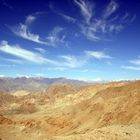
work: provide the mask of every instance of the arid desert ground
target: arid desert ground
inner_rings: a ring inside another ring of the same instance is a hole
[[[33,92],[25,90],[18,90],[9,93],[3,92],[0,93],[0,139],[3,140],[140,140],[140,81],[135,81],[133,82],[114,82],[101,84],[82,86],[77,87],[69,84],[62,84],[49,86],[46,90]]]

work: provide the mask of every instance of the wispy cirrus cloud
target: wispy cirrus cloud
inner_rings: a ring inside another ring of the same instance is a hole
[[[77,19],[73,17],[66,14],[59,12],[61,11],[56,10],[53,3],[49,3],[49,7],[55,14],[60,16],[68,22],[72,23],[76,23]]]
[[[62,45],[67,46],[67,44],[65,40],[65,37],[67,37],[63,34],[62,33],[64,30],[64,28],[57,26],[52,29],[46,38],[42,38],[39,34],[32,33],[30,30],[30,27],[35,20],[37,19],[37,15],[41,14],[40,13],[36,13],[32,15],[28,15],[26,18],[24,23],[19,23],[18,25],[11,28],[10,28],[12,32],[16,35],[20,37],[36,43],[44,45],[51,46],[56,47],[54,46]]]
[[[63,65],[67,67],[75,68],[80,67],[84,65],[85,65],[86,61],[87,63],[87,58],[83,57],[82,59],[80,58],[74,57],[76,56],[68,55],[61,55],[60,58],[62,58],[63,62]]]
[[[111,0],[110,2],[104,10],[103,13],[103,18],[109,18],[112,14],[116,12],[116,11],[119,7],[118,3],[114,0]]]
[[[18,59],[15,59],[11,58],[13,59],[7,58],[6,61],[8,61],[14,63],[18,63],[23,64],[23,62],[22,60],[29,62],[31,62],[37,64],[48,64],[54,66],[56,66],[58,68],[63,67],[63,69],[66,68],[75,68],[83,66],[85,64],[86,60],[82,60],[79,58],[75,56],[70,55],[66,55],[56,56],[57,60],[53,60],[48,58],[47,57],[42,55],[42,54],[25,49],[22,48],[18,45],[11,45],[6,41],[1,41],[0,44],[0,52],[2,52],[8,54],[17,58]],[[5,61],[5,57],[4,60]]]
[[[108,36],[113,33],[117,33],[121,31],[127,24],[131,23],[135,20],[136,16],[137,15],[131,16],[128,13],[121,16],[118,16],[117,10],[118,10],[120,6],[119,5],[115,0],[111,0],[107,6],[101,11],[101,15],[97,17],[96,14],[96,9],[95,4],[88,1],[83,0],[74,0],[74,3],[79,7],[81,15],[84,17],[84,21],[79,21],[79,24],[78,24],[81,30],[81,33],[88,39],[92,41],[107,40]]]
[[[29,30],[29,28],[27,24],[23,24],[21,23],[17,26],[12,28],[12,32],[16,35],[22,38],[35,42],[40,44],[49,45],[44,41],[42,41],[40,36],[37,34],[31,33]]]
[[[136,58],[138,59],[131,60],[129,61],[131,64],[138,65],[140,66],[140,58]]]
[[[50,67],[48,68],[47,69],[47,70],[52,71],[63,71],[67,69],[66,67]]]
[[[123,13],[125,14],[119,15],[119,11],[118,11],[121,6],[117,2],[116,0],[110,0],[110,1],[105,7],[100,10],[100,14],[95,7],[99,5],[97,5],[91,1],[87,0],[73,0],[75,7],[79,8],[79,11],[82,17],[83,17],[82,20],[79,18],[72,17],[68,15],[66,15],[58,11],[56,11],[53,5],[50,6],[52,10],[53,10],[55,14],[59,15],[65,19],[65,20],[74,24],[80,28],[80,31],[84,37],[85,37],[89,40],[94,41],[102,41],[100,40],[106,41],[110,40],[110,37],[114,34],[118,33],[124,29],[127,25],[131,23],[136,19],[136,15],[129,14],[128,12]]]
[[[94,70],[88,69],[85,69],[81,70],[81,72],[86,73],[94,73],[98,71]]]
[[[30,25],[31,24],[37,19],[36,16],[30,15],[27,16],[25,21],[26,25]]]
[[[11,45],[6,41],[2,41],[0,44],[0,52],[6,53],[13,56],[17,57],[18,59],[8,59],[8,61],[14,62],[24,60],[27,61],[38,64],[49,64],[59,67],[65,67],[74,68],[79,67],[82,65],[78,62],[80,61],[74,56],[67,55],[59,56],[58,59],[59,60],[55,60],[49,59],[45,57],[39,53],[38,53],[21,48],[19,45]],[[20,60],[19,59],[20,59],[22,59]]]
[[[3,62],[7,61],[5,62],[10,62],[19,64],[23,64],[24,63],[23,60],[16,59],[8,58],[0,58],[0,60],[5,61]]]
[[[65,14],[64,14],[57,12],[57,14],[64,18],[66,21],[74,23],[77,21],[76,19],[72,17]]]
[[[140,65],[139,67],[135,66],[122,66],[120,67],[124,69],[131,70],[140,71]]]
[[[137,59],[134,59],[129,61],[130,64],[128,65],[121,66],[121,68],[123,68],[123,69],[136,70],[136,71],[139,71],[140,70],[140,56]],[[130,65],[131,64],[131,65]]]
[[[80,8],[80,11],[82,15],[86,21],[88,23],[89,23],[93,15],[93,6],[94,8],[93,3],[92,5],[89,1],[83,0],[74,0],[74,2],[76,5],[77,6]]]
[[[65,39],[66,36],[62,33],[64,30],[64,28],[57,26],[53,28],[53,29],[49,34],[46,39],[48,45],[55,47],[58,45],[63,45],[67,46],[67,42],[66,44]]]
[[[16,26],[15,26],[11,28],[10,26],[11,31],[16,35],[22,38],[32,41],[36,43],[47,45],[49,44],[41,38],[39,34],[35,34],[30,31],[30,27],[32,24],[37,18],[38,13],[33,13],[35,14],[28,15],[25,20],[24,23],[20,23]]]
[[[4,61],[8,61],[9,62],[23,64],[23,62],[24,60],[24,63],[29,62],[37,64],[49,64],[49,66],[54,66],[52,67],[56,70],[61,70],[61,71],[66,69],[69,68],[73,69],[77,68],[82,67],[88,63],[90,59],[95,58],[99,60],[104,59],[111,59],[112,57],[108,55],[104,52],[92,51],[85,51],[84,50],[83,55],[79,56],[69,55],[57,55],[55,59],[51,59],[45,56],[40,52],[40,48],[38,48],[39,50],[39,52],[35,52],[30,50],[24,49],[21,46],[17,45],[11,45],[6,41],[1,41],[0,44],[0,52],[2,52],[10,55],[16,57],[15,59],[6,58],[6,60],[4,57]],[[54,67],[55,65],[55,69]]]
[[[35,50],[41,53],[46,53],[46,50],[42,48],[35,48]]]
[[[69,55],[62,55],[59,57],[63,59],[63,66],[73,68],[81,67],[85,65],[89,62],[90,59],[94,58],[98,60],[112,59],[114,57],[112,57],[104,52],[105,51],[91,51],[87,50],[83,52],[83,55],[79,56],[75,57],[77,56]]]
[[[86,55],[89,57],[93,57],[93,58],[101,60],[102,59],[112,59],[112,57],[104,52],[102,51],[85,51]]]
[[[56,62],[52,60],[50,60],[37,53],[24,49],[17,45],[11,45],[7,43],[9,42],[5,41],[2,41],[0,44],[0,51],[11,55],[15,56],[24,60],[25,60],[39,64],[48,63],[53,64],[57,63]]]

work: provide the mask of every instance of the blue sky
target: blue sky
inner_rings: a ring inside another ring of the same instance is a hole
[[[64,0],[60,1],[56,0],[37,0],[33,1],[23,0],[0,0],[0,72],[0,76],[10,76],[14,77],[19,76],[34,76],[57,77],[64,77],[78,79],[99,81],[100,80],[110,80],[133,79],[140,79],[140,20],[139,14],[140,4],[140,0],[127,0],[123,1],[115,0]]]

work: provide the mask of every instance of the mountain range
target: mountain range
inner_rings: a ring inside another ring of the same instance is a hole
[[[77,80],[64,78],[62,77],[58,78],[54,78],[38,77],[18,77],[14,78],[8,77],[1,77],[0,80],[0,91],[4,91],[5,93],[5,91],[9,92],[18,90],[23,90],[34,91],[38,91],[48,88],[48,86],[53,85],[63,84],[65,83],[70,84],[76,86],[90,85],[91,83],[92,82],[88,82]]]

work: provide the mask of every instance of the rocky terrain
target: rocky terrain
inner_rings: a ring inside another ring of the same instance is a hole
[[[0,77],[0,91],[4,92],[8,92],[20,90],[27,90],[32,92],[35,91],[39,91],[43,90],[47,88],[51,85],[56,85],[66,83],[77,86],[80,86],[93,84],[93,83],[77,80],[64,78],[62,77],[58,78],[54,78],[38,77],[27,77],[23,76],[25,77],[18,77],[14,78],[8,77]]]
[[[115,82],[103,84],[90,85],[82,86],[76,86],[68,84],[63,83],[58,85],[57,84],[49,86],[47,89],[40,91],[33,92],[22,89],[10,92],[2,92],[1,90],[0,97],[0,140],[140,140],[140,81],[133,82]]]

